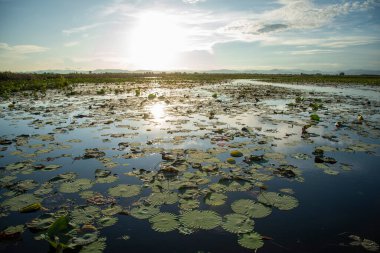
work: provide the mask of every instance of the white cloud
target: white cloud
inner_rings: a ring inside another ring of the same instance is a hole
[[[86,32],[86,31],[97,27],[105,23],[94,23],[96,24],[85,25],[77,27],[75,27],[63,30],[62,32],[67,35],[71,35],[72,34]]]
[[[0,50],[7,52],[21,55],[23,54],[38,53],[46,51],[50,49],[45,47],[34,45],[16,45],[12,46],[7,44],[8,43],[0,43]]]
[[[64,47],[73,47],[78,45],[81,43],[78,41],[72,41],[64,43]]]
[[[207,0],[181,0],[185,3],[192,4],[196,4],[201,2],[205,2]]]

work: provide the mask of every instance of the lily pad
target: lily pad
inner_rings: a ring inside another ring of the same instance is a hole
[[[280,210],[290,210],[297,207],[299,204],[298,200],[295,197],[278,193],[274,192],[262,192],[262,193],[258,195],[258,200],[263,203],[269,205],[273,206],[279,209]]]
[[[204,211],[194,210],[193,211],[189,211],[182,214],[180,218],[181,223],[186,226],[190,228],[199,229],[207,229],[205,230],[213,229],[221,224],[222,219],[221,218],[216,212],[207,210],[208,211]]]
[[[11,211],[18,211],[23,208],[27,206],[31,205],[35,203],[39,203],[41,202],[41,198],[37,197],[32,194],[22,194],[9,199],[7,199],[0,204],[0,207],[8,209]]]
[[[264,244],[261,235],[255,232],[251,232],[253,233],[247,233],[240,236],[239,237],[238,242],[241,246],[246,248],[255,250],[262,247]]]
[[[135,218],[140,219],[147,219],[159,213],[159,208],[158,208],[154,206],[143,205],[141,206],[132,208],[130,212],[130,215]]]
[[[80,178],[82,179],[78,179],[71,182],[63,182],[60,187],[59,190],[60,192],[65,193],[73,193],[88,189],[92,187],[93,185],[91,181],[91,180],[84,178]]]
[[[232,203],[231,207],[234,212],[245,215],[249,217],[256,218],[262,218],[267,216],[271,214],[271,208],[267,207],[260,203],[258,203],[249,199],[242,199],[236,201]]]
[[[148,220],[152,223],[152,229],[158,232],[169,232],[174,230],[178,228],[179,227],[179,223],[177,219],[176,215],[175,215],[171,213],[159,213]]]
[[[244,215],[240,214],[229,214],[225,216],[224,217],[224,222],[222,223],[222,227],[227,231],[231,233],[237,233],[237,234],[250,232],[253,230],[254,226],[254,221],[252,220],[248,217]]]
[[[102,253],[106,247],[106,238],[104,237],[100,238],[99,237],[96,241],[89,244],[81,248],[80,253]]]
[[[122,184],[118,185],[109,189],[108,188],[108,192],[111,196],[118,197],[131,197],[140,194],[141,188],[139,185],[131,185]]]
[[[227,198],[227,196],[221,193],[210,193],[206,195],[204,199],[205,203],[209,205],[216,206],[223,205],[225,202]]]
[[[178,197],[177,193],[171,192],[161,192],[155,193],[155,192],[148,196],[147,201],[148,202],[153,205],[158,206],[164,204],[173,204],[177,202],[178,201]]]

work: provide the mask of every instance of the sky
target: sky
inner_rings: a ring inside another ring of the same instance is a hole
[[[28,71],[64,69],[77,70],[114,69],[137,70],[210,70],[221,69],[244,70],[296,69],[326,71],[336,71],[352,69],[380,70],[380,0],[200,0],[38,0],[0,0],[0,71]]]

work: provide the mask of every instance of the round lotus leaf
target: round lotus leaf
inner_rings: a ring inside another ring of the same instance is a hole
[[[215,192],[223,193],[226,192],[227,188],[228,187],[222,184],[216,183],[212,184],[210,184],[209,187],[209,189]]]
[[[169,232],[174,230],[178,228],[179,224],[176,215],[169,213],[160,213],[154,216],[149,220],[152,224],[153,231],[154,230],[158,232]]]
[[[87,233],[80,236],[73,237],[72,239],[72,243],[75,245],[80,245],[78,246],[85,245],[95,242],[97,240],[99,232],[95,232],[93,233]]]
[[[246,191],[252,188],[251,182],[250,184],[249,182],[242,180],[237,180],[225,179],[221,179],[219,182],[219,184],[221,184],[225,186],[226,187],[226,191],[236,192],[237,191]]]
[[[44,230],[48,229],[55,220],[54,216],[50,214],[46,214],[34,219],[26,224],[29,229],[34,230]]]
[[[83,247],[82,248],[79,252],[80,253],[103,253],[103,252],[106,247],[106,238],[102,237],[103,238],[100,238],[96,241],[89,244]]]
[[[232,203],[231,207],[234,212],[241,214],[247,215],[248,217],[257,218],[262,218],[267,216],[272,213],[271,212],[271,208],[267,207],[260,203],[258,203],[249,199],[242,199],[236,201]]]
[[[200,203],[199,200],[195,199],[180,199],[179,201],[180,205],[180,209],[185,210],[191,210],[199,207]]]
[[[114,225],[116,222],[117,224],[118,218],[109,216],[104,216],[106,217],[103,217],[97,220],[97,222],[101,228],[108,227]]]
[[[95,183],[110,183],[114,182],[118,180],[118,176],[116,175],[108,175],[110,176],[102,177],[98,177],[96,178]]]
[[[248,217],[244,215],[240,214],[229,214],[224,217],[224,222],[222,223],[222,227],[227,231],[231,233],[237,233],[237,234],[250,232],[253,230],[254,226],[254,221],[252,220]]]
[[[227,198],[227,196],[221,193],[210,193],[208,194],[207,194],[204,200],[206,204],[210,205],[215,206],[223,205],[225,202]]]
[[[156,193],[152,193],[149,197],[148,195],[147,201],[151,204],[156,206],[164,204],[173,204],[177,202],[178,201],[178,197],[177,193],[171,192],[160,192]]]
[[[131,208],[130,215],[138,219],[147,219],[159,213],[159,208],[154,206],[148,206],[144,205],[142,206]]]
[[[239,236],[238,242],[241,246],[246,248],[255,250],[262,247],[264,244],[261,235],[255,232],[250,233],[242,234],[243,235]]]
[[[274,192],[262,192],[262,193],[258,195],[258,200],[263,203],[269,205],[273,206],[279,209],[280,210],[290,210],[297,207],[299,204],[298,200],[292,196],[282,194]]]
[[[118,185],[109,189],[108,188],[108,192],[111,196],[118,197],[131,197],[140,194],[141,188],[141,186],[137,185],[131,185],[121,184],[119,185]]]
[[[7,199],[2,203],[1,202],[0,207],[11,210],[12,211],[18,211],[24,207],[37,203],[40,203],[42,199],[33,195],[34,194],[23,194]]]
[[[216,212],[212,211],[206,211],[192,210],[194,211],[189,211],[182,214],[180,218],[181,223],[186,226],[191,228],[198,229],[212,229],[220,225],[222,220],[221,218]]]
[[[63,182],[60,187],[59,190],[60,192],[65,193],[73,193],[88,189],[92,187],[93,185],[91,181],[91,180],[84,178],[80,178],[82,179],[78,179],[71,182]]]
[[[230,155],[233,157],[242,157],[243,155],[244,154],[240,151],[238,150],[234,150],[230,152]]]
[[[103,214],[109,216],[115,215],[123,211],[123,207],[118,205],[113,205],[115,206],[112,206],[108,208],[101,211],[102,213]]]
[[[90,223],[99,218],[100,216],[100,208],[95,206],[87,206],[83,207],[79,206],[81,207],[75,207],[71,213],[70,215],[71,217],[71,222],[75,224],[85,224]]]

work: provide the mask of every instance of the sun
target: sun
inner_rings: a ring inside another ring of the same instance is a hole
[[[130,35],[129,59],[136,68],[154,70],[165,70],[175,68],[175,62],[177,59],[180,52],[184,50],[186,41],[186,30],[181,25],[179,17],[163,13],[149,11],[151,12],[145,12],[138,15],[137,22]]]

